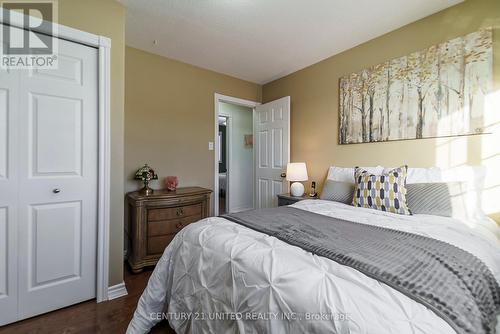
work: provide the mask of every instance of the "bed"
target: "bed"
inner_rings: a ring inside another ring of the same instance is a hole
[[[178,333],[392,333],[455,333],[448,323],[424,306],[392,288],[353,269],[286,243],[282,241],[219,217],[212,217],[191,225],[182,230],[168,247],[153,273],[128,329],[128,333],[146,333],[159,320],[168,319],[172,328]],[[357,208],[336,202],[317,200],[307,200],[294,204],[296,208],[343,219],[354,219],[358,222],[410,232],[444,241],[460,247],[476,256],[486,264],[498,282],[500,279],[500,255],[495,236],[485,231],[476,231],[450,218],[431,216],[402,216],[369,209]],[[246,319],[230,319],[235,314],[245,314]],[[294,317],[302,321],[289,321]]]

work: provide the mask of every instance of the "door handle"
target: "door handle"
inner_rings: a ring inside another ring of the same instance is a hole
[[[283,174],[282,172],[280,176],[283,178],[287,177],[286,176],[286,174],[284,171]]]
[[[52,192],[56,194],[60,193],[62,191],[60,189],[56,188],[55,189],[54,188]]]

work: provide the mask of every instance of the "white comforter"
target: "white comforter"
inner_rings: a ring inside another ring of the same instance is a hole
[[[180,232],[166,249],[141,297],[127,333],[145,333],[161,319],[167,318],[177,333],[332,333],[397,334],[408,333],[444,334],[455,332],[447,323],[429,309],[399,292],[351,268],[313,254],[269,236],[220,218],[208,218],[187,227]],[[293,205],[298,208],[344,219],[416,233],[448,242],[474,254],[486,264],[500,282],[500,252],[494,236],[479,233],[453,219],[426,215],[402,216],[369,209],[356,208],[335,202],[316,200],[306,200]]]

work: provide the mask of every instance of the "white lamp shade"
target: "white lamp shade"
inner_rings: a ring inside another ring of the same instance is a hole
[[[286,178],[287,180],[292,182],[301,181],[307,181],[308,177],[306,165],[304,162],[299,162],[297,163],[288,163],[287,166]]]

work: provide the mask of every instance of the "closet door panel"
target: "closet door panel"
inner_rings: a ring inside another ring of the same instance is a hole
[[[70,202],[64,203],[37,205],[31,206],[31,219],[29,229],[31,235],[32,247],[32,253],[30,266],[31,272],[31,280],[29,283],[31,289],[42,288],[47,285],[79,278],[81,274],[81,232],[82,228],[81,211],[81,202]],[[60,237],[63,234],[64,238]]]
[[[18,298],[17,291],[17,263],[18,259],[17,248],[17,210],[18,192],[16,132],[18,112],[18,99],[19,75],[18,71],[8,71],[0,68],[0,326],[13,321],[17,319]]]
[[[7,124],[9,117],[8,115],[10,107],[9,106],[9,95],[10,88],[4,87],[0,89],[0,180],[4,180],[7,178],[8,150],[9,139],[8,138],[9,133]],[[2,75],[1,70],[0,75]]]
[[[52,96],[44,94],[30,94],[30,109],[29,118],[30,134],[32,143],[29,143],[30,149],[30,158],[32,162],[30,170],[30,176],[35,177],[81,176],[82,152],[82,113],[83,101],[80,99],[74,99],[57,96]]]
[[[59,39],[59,53],[60,65],[58,69],[25,71],[21,79],[20,92],[21,100],[19,158],[20,162],[19,173],[20,198],[19,205],[19,256],[24,259],[19,265],[19,317],[25,318],[94,298],[96,293],[97,202],[98,134],[98,106],[97,49]]]

